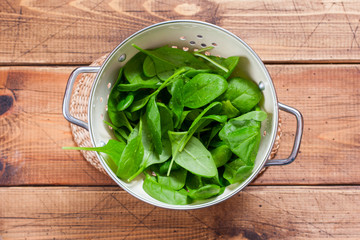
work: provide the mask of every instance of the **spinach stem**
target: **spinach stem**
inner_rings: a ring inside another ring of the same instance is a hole
[[[179,147],[178,147],[176,151],[172,157],[169,167],[167,172],[167,176],[170,176],[171,169],[173,165],[174,161],[177,156]]]
[[[163,88],[167,87],[170,81],[171,80],[178,76],[179,75],[186,71],[186,70],[187,69],[183,68],[178,71],[177,71],[161,84],[158,89],[151,94],[150,93],[149,98],[154,95],[157,95]]]
[[[139,168],[139,170],[129,178],[128,177],[127,182],[130,182],[145,170],[145,166],[141,166],[143,167]]]
[[[203,52],[210,50],[211,50],[215,47],[212,46],[208,46],[210,47],[206,47],[198,50],[199,51],[194,51],[194,53],[198,53]]]
[[[204,55],[197,52],[195,52],[194,55],[202,58],[206,60],[215,66],[219,68],[225,72],[226,73],[230,72],[229,71],[228,69],[212,60],[212,59]]]
[[[167,175],[168,176],[170,175],[171,169],[175,160],[175,159],[180,151],[181,145],[182,144],[184,139],[185,139],[187,135],[184,135],[180,141],[179,140],[179,145],[178,145],[174,154],[172,157],[168,170]]]
[[[156,59],[163,62],[164,63],[169,64],[173,66],[175,66],[174,64],[161,58],[162,57],[158,57],[157,55],[151,53],[150,51],[143,49],[135,44],[133,42],[132,46],[138,50],[153,58],[157,58]]]

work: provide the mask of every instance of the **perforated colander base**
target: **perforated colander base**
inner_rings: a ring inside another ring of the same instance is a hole
[[[88,102],[91,89],[93,82],[95,78],[96,74],[92,73],[84,73],[80,78],[77,85],[76,85],[71,97],[70,111],[71,115],[77,118],[86,122],[88,114]],[[83,147],[93,147],[91,141],[89,132],[83,128],[73,124],[70,124],[74,140],[78,146]],[[107,174],[96,155],[95,152],[89,151],[80,151],[84,157],[88,162],[102,173]],[[281,119],[279,115],[278,130],[274,145],[269,159],[273,159],[276,155],[280,146],[280,142],[282,133],[281,126]],[[90,66],[99,66],[103,63],[107,56],[106,54],[93,62]],[[263,168],[262,171],[263,171],[267,168]]]

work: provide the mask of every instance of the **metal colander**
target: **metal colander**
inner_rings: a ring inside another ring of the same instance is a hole
[[[130,45],[135,44],[144,49],[152,49],[166,45],[179,48],[185,51],[192,51],[210,46],[214,48],[206,54],[224,57],[235,56],[240,56],[239,66],[236,70],[236,75],[252,80],[258,84],[263,93],[263,98],[260,104],[261,108],[268,113],[268,119],[262,123],[262,138],[252,174],[244,182],[230,185],[221,195],[213,198],[194,202],[188,205],[172,205],[155,200],[142,190],[143,177],[139,176],[130,183],[121,181],[106,163],[106,158],[98,153],[97,155],[105,170],[116,183],[132,195],[148,203],[161,207],[172,209],[193,209],[205,207],[218,203],[232,196],[241,190],[252,181],[264,166],[290,164],[297,155],[300,145],[303,126],[303,120],[300,112],[295,109],[278,102],[274,86],[270,76],[262,61],[250,47],[238,37],[223,28],[204,22],[188,20],[179,20],[159,23],[140,30],[125,40],[115,48],[100,67],[80,67],[74,70],[69,79],[64,96],[63,113],[66,119],[72,123],[89,130],[93,146],[102,146],[110,139],[114,137],[111,130],[103,121],[108,120],[107,109],[107,101],[112,87],[116,80],[121,67],[139,51]],[[289,157],[285,159],[268,160],[275,141],[279,117],[277,113],[279,109],[292,114],[296,117],[297,123],[294,145]],[[97,73],[89,98],[88,123],[72,117],[69,111],[70,98],[73,86],[79,73]]]

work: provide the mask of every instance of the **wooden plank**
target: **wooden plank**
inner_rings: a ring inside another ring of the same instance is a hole
[[[63,146],[74,145],[69,124],[61,114],[62,102],[67,79],[73,68],[39,68],[35,69],[30,67],[20,68],[4,68],[0,69],[1,74],[7,76],[0,98],[7,98],[13,101],[5,113],[0,116],[0,150],[0,184],[4,185],[13,184],[67,184],[92,185],[112,183],[108,177],[100,173],[84,160],[78,151],[62,151]]]
[[[91,239],[95,238],[108,239],[259,239],[298,239],[341,238],[360,239],[360,207],[357,203],[360,196],[360,188],[356,186],[342,187],[267,187],[249,187],[224,202],[204,209],[184,211],[167,210],[153,206],[136,199],[129,194],[112,187],[0,187],[0,236],[4,239]]]
[[[360,86],[358,65],[269,65],[268,68],[274,80],[280,102],[299,109],[303,113],[305,121],[304,134],[300,154],[293,164],[282,167],[270,167],[253,183],[258,185],[279,184],[359,184],[360,180],[358,155],[360,156],[359,140],[360,104],[359,92]],[[49,184],[66,185],[103,185],[114,184],[108,177],[104,176],[87,163],[78,151],[63,151],[61,147],[74,145],[69,124],[62,116],[61,111],[63,94],[68,77],[73,67],[1,67],[0,71],[2,91],[0,95],[0,100],[4,98],[13,101],[8,110],[0,116],[0,185],[45,185]],[[281,113],[283,124],[283,135],[280,147],[279,157],[286,157],[290,152],[292,146],[295,129],[295,121],[291,115]]]
[[[300,153],[294,163],[281,167],[269,167],[266,172],[258,179],[257,183],[302,184],[359,184],[357,176],[359,163],[357,159],[360,154],[360,99],[359,90],[360,84],[358,80],[360,71],[358,65],[273,65],[268,67],[275,84],[279,101],[283,103],[296,108],[301,111],[304,117],[304,131]],[[283,137],[281,141],[279,157],[287,157],[291,152],[295,130],[295,121],[293,116],[281,112],[282,119]]]
[[[223,27],[237,35],[247,42],[259,55],[264,61],[315,61],[360,62],[360,39],[357,33],[360,21],[359,13],[360,9],[360,2],[356,0],[334,1],[274,1],[268,0],[239,2],[234,0],[224,1],[202,1],[198,0],[189,2],[169,1],[132,1],[128,0],[120,1],[116,0],[96,1],[69,1],[65,0],[46,2],[35,0],[0,1],[0,64],[87,64],[115,48],[120,42],[133,33],[145,27],[158,22],[177,19],[190,19],[206,21]]]

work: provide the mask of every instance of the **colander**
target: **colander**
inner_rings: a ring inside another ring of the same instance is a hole
[[[174,205],[163,203],[152,198],[142,189],[143,177],[139,176],[130,183],[125,182],[119,179],[106,163],[106,159],[100,154],[96,155],[109,176],[121,187],[135,197],[155,206],[172,209],[195,209],[214,205],[227,199],[240,191],[250,183],[259,173],[263,167],[289,164],[296,158],[300,145],[303,127],[303,119],[301,114],[298,110],[278,102],[275,89],[271,78],[264,64],[254,51],[242,40],[230,32],[218,26],[203,22],[190,20],[178,20],[163,22],[145,28],[128,37],[114,49],[101,66],[97,67],[80,67],[74,70],[70,76],[66,87],[63,105],[63,115],[70,122],[88,130],[94,147],[102,146],[110,139],[114,137],[112,132],[103,120],[108,120],[107,109],[107,100],[112,86],[116,80],[121,67],[139,51],[130,45],[135,44],[144,49],[152,49],[167,45],[183,49],[185,51],[192,51],[210,46],[214,47],[208,54],[224,57],[240,56],[239,67],[236,74],[256,82],[263,93],[263,98],[260,104],[261,108],[268,113],[268,119],[262,123],[262,133],[264,131],[252,173],[244,182],[230,185],[221,195],[207,200],[197,201],[187,205]],[[278,110],[282,110],[295,116],[297,123],[294,144],[289,157],[285,159],[268,160],[274,144],[278,125]],[[72,116],[69,111],[71,93],[77,76],[82,73],[97,73],[96,77],[92,87],[88,102],[88,122],[81,121]]]

